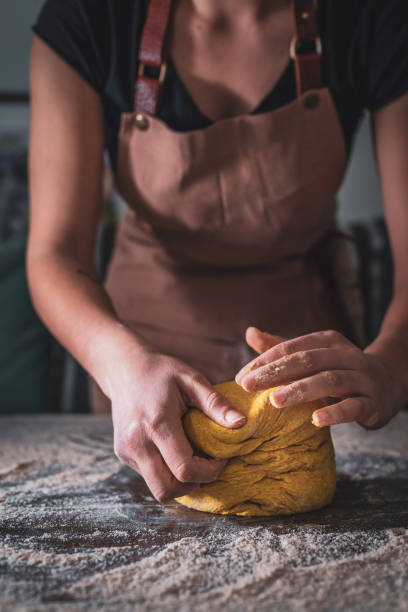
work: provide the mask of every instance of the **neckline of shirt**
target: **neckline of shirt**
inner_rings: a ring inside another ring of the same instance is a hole
[[[232,116],[230,118],[242,115],[251,115],[261,113],[267,108],[276,108],[283,105],[283,100],[288,103],[293,96],[278,96],[282,87],[287,94],[291,91],[295,91],[294,71],[293,66],[293,60],[290,58],[285,67],[281,73],[278,79],[272,87],[251,111]],[[173,79],[182,92],[190,107],[194,109],[195,114],[199,116],[202,123],[209,125],[216,123],[218,121],[209,118],[201,109],[188,89],[181,78],[170,56],[167,60],[167,70],[165,79],[163,85],[163,91],[168,83],[169,76]],[[274,105],[273,100],[275,97],[279,103]],[[288,81],[292,81],[292,87],[288,87]]]

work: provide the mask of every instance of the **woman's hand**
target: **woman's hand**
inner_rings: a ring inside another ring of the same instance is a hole
[[[206,483],[215,480],[226,465],[226,461],[219,461],[197,456],[185,435],[181,420],[189,405],[200,409],[215,422],[224,427],[235,428],[243,426],[247,418],[240,413],[220,394],[214,390],[210,383],[203,375],[176,358],[145,348],[134,346],[127,353],[117,373],[112,375],[106,385],[112,402],[112,414],[114,429],[114,445],[115,453],[121,461],[137,471],[145,480],[155,498],[161,502],[186,494],[198,487],[199,483]]]
[[[302,402],[315,400],[326,397],[336,398],[337,402],[313,412],[313,423],[318,426],[324,426],[355,421],[367,429],[376,429],[386,424],[399,409],[398,402],[395,395],[392,377],[378,356],[365,353],[336,331],[327,331],[317,332],[289,340],[283,340],[252,327],[247,329],[246,340],[253,348],[262,354],[250,362],[237,373],[235,380],[248,391],[262,390],[272,387],[281,386],[271,394],[271,403],[278,408],[284,408]]]

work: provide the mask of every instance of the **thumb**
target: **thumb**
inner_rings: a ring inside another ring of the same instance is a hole
[[[247,328],[245,336],[246,341],[248,345],[260,354],[285,340],[281,336],[273,335],[269,333],[262,331],[255,327],[252,326]]]
[[[198,408],[212,420],[223,427],[232,428],[239,428],[243,426],[247,420],[246,416],[241,413],[229,402],[225,396],[215,390],[209,381],[203,376],[190,376],[183,378],[182,385],[182,390],[184,398],[189,405]]]

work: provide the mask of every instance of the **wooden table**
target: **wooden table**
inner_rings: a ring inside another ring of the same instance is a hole
[[[334,503],[322,511],[283,518],[262,519],[228,518],[193,511],[172,502],[164,507],[155,502],[139,476],[119,463],[113,454],[110,419],[92,416],[43,416],[0,419],[0,611],[97,610],[226,610],[384,611],[408,611],[408,413],[400,414],[385,429],[368,433],[354,424],[333,428],[339,480]]]

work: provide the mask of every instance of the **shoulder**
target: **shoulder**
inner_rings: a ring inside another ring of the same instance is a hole
[[[77,9],[90,18],[95,19],[104,20],[112,24],[118,24],[126,22],[130,25],[135,17],[138,21],[138,18],[144,17],[151,0],[68,0],[69,4],[76,5]],[[66,2],[66,0],[50,0],[56,1],[61,4]]]
[[[73,67],[100,93],[104,91],[109,73],[118,69],[123,73],[129,64],[129,58],[137,47],[149,0],[46,0],[30,29],[38,35]]]
[[[330,26],[335,27],[337,31],[344,31],[345,33],[361,31],[362,27],[367,32],[372,32],[382,25],[393,26],[403,24],[408,26],[407,20],[408,14],[408,0],[318,0],[318,10],[320,23],[323,28]]]
[[[45,0],[38,14],[37,21],[46,17],[52,19],[74,21],[81,18],[90,26],[104,26],[106,27],[119,25],[124,22],[131,23],[133,17],[141,16],[145,13],[151,0]]]
[[[69,4],[79,13],[94,37],[97,45],[113,55],[118,51],[121,54],[131,52],[133,47],[138,45],[150,0],[68,0]],[[50,0],[65,4],[67,0]]]
[[[357,96],[362,105],[370,110],[374,110],[403,94],[408,88],[408,0],[319,0],[319,26],[327,53],[330,70],[339,76],[338,80],[341,85]]]

